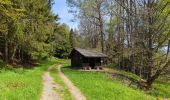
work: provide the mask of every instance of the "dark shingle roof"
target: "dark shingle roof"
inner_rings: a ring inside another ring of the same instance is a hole
[[[73,49],[77,51],[80,53],[80,54],[86,57],[103,57],[103,58],[108,56],[104,54],[93,50],[89,50],[77,48]]]

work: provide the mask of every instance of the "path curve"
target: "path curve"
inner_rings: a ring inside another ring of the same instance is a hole
[[[56,66],[54,65],[50,67],[49,67],[48,71],[44,73],[43,78],[43,90],[42,95],[40,100],[61,100],[61,99],[59,95],[59,93],[58,95],[56,90],[62,89],[61,88],[61,86],[55,83],[54,79],[50,76],[50,69],[54,66]]]
[[[61,78],[65,84],[68,88],[74,99],[75,100],[86,100],[86,98],[76,86],[74,86],[74,84],[62,73],[61,68],[62,65],[59,65],[58,68],[58,74]]]

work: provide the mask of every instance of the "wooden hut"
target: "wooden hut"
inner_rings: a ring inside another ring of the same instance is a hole
[[[103,62],[104,58],[108,58],[106,57],[108,56],[102,53],[96,52],[98,51],[88,50],[78,48],[74,48],[71,53],[70,55],[71,57],[71,66],[74,67],[87,69],[86,68],[92,69],[91,68],[93,69],[98,68],[102,69],[103,65]]]

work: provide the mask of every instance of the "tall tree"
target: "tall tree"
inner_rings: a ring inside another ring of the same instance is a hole
[[[169,30],[170,18],[170,4],[169,0],[142,0],[144,1],[138,0],[67,0],[69,6],[72,8],[71,12],[76,14],[80,21],[80,26],[79,31],[82,33],[86,33],[86,43],[94,43],[89,41],[94,38],[91,36],[96,33],[100,37],[102,50],[103,52],[105,47],[109,54],[109,58],[121,68],[127,70],[131,71],[139,75],[146,80],[147,89],[151,88],[152,84],[169,65],[170,64],[169,55],[169,40],[170,34]],[[75,7],[77,11],[73,12]],[[103,41],[106,40],[106,43]]]
[[[69,6],[72,8],[76,7],[79,11],[79,13],[75,15],[82,19],[84,18],[88,20],[89,20],[90,23],[95,25],[95,27],[98,27],[100,35],[101,47],[101,51],[104,52],[104,47],[105,49],[104,44],[105,37],[104,32],[104,18],[107,14],[107,9],[106,11],[107,4],[107,0],[81,0],[83,1],[75,0],[67,0]],[[76,9],[73,9],[70,11],[74,13],[75,12],[74,10]]]
[[[70,35],[69,36],[71,48],[74,48],[75,46],[75,35],[73,29],[70,30]]]
[[[0,2],[0,18],[1,16],[0,23],[1,23],[0,28],[0,42],[1,40],[0,46],[0,50],[2,57],[6,63],[20,62],[21,63],[25,62],[29,62],[34,59],[35,60],[50,56],[54,50],[53,45],[53,41],[49,41],[53,33],[54,35],[54,31],[55,21],[59,18],[51,13],[51,8],[52,0],[42,0],[41,2],[34,0],[17,0],[19,1],[13,0],[2,0]]]
[[[62,24],[58,26],[56,26],[55,31],[55,39],[54,37],[55,41],[55,49],[54,56],[60,58],[68,58],[70,54],[71,50],[71,47],[69,38],[70,32],[69,28],[66,24]]]
[[[141,74],[147,81],[148,88],[150,88],[155,79],[157,79],[162,71],[166,69],[165,68],[169,66],[169,59],[166,55],[167,52],[162,50],[165,46],[167,43],[169,36],[170,35],[168,31],[169,25],[169,6],[170,6],[168,1],[156,0],[158,1],[152,0],[145,0],[142,2],[137,1],[139,0],[131,0],[121,1],[116,1],[119,10],[115,11],[117,16],[118,20],[121,20],[119,24],[117,24],[118,28],[118,35],[122,45],[119,47],[127,50],[125,51],[126,50],[121,51],[121,60],[120,62],[122,67],[124,68],[129,64],[125,64],[125,59],[129,59],[131,64],[130,66],[135,66],[131,68],[133,69],[135,73]],[[131,55],[126,56],[128,52]],[[126,28],[124,27],[127,26]]]

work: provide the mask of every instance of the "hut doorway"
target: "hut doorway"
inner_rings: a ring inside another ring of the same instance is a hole
[[[89,59],[89,64],[92,69],[96,68],[95,67],[95,60],[93,59]]]

